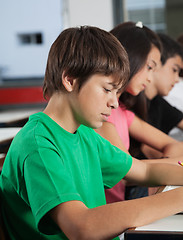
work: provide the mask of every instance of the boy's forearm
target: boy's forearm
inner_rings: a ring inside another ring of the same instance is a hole
[[[110,239],[118,234],[119,234],[129,228],[142,226],[150,223],[157,220],[177,213],[183,211],[182,199],[183,200],[183,187],[165,193],[161,193],[157,195],[154,195],[149,197],[116,203],[94,209],[88,210],[92,212],[95,217],[95,220],[98,221],[98,214],[102,217],[101,221],[96,224],[98,227],[100,224],[100,230],[98,230],[98,234],[101,230],[101,235],[106,231],[106,235],[103,239]],[[99,235],[94,239],[100,239]],[[171,202],[174,201],[174,203]]]
[[[114,203],[105,205],[91,209],[81,206],[82,203],[76,203],[79,201],[73,201],[68,204],[73,205],[70,213],[71,217],[64,214],[68,211],[66,210],[58,213],[57,223],[63,231],[68,227],[69,236],[66,234],[70,239],[111,239],[116,236],[123,232],[127,229],[133,227],[137,227],[148,224],[154,221],[177,213],[183,211],[183,187],[177,189],[155,195],[148,197],[133,200]],[[67,209],[67,202],[65,205]],[[64,224],[68,226],[66,228]],[[61,216],[65,215],[64,217]]]
[[[134,158],[133,157],[133,162],[131,167],[129,171],[126,175],[125,178],[128,182],[132,182],[135,184],[145,186],[154,187],[152,186],[171,185],[178,185],[183,186],[183,167],[178,164],[178,161],[183,162],[181,158],[169,158],[161,159],[141,160],[141,161]]]
[[[172,160],[173,161],[177,163],[175,164],[171,164],[173,163],[168,164],[160,163],[148,164],[148,174],[147,178],[148,180],[147,185],[155,186],[158,185],[177,185],[182,186],[183,184],[183,167],[178,165],[178,159],[176,158]],[[166,159],[162,159],[162,161],[165,160],[166,162]],[[171,163],[171,160],[169,159],[167,159],[167,161],[170,160]],[[161,161],[161,159],[158,160]]]

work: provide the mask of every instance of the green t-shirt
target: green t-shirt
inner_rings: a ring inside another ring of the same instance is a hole
[[[44,113],[38,113],[31,116],[26,124],[13,140],[4,163],[2,172],[0,178],[0,182],[4,221],[12,239],[19,240],[67,239],[61,231],[47,214],[53,208],[63,202],[74,200],[82,201],[88,208],[92,208],[106,204],[104,188],[111,188],[124,177],[131,167],[132,162],[132,158],[128,155],[112,145],[100,136],[92,129],[82,125],[78,129],[76,133],[72,134],[66,131]]]

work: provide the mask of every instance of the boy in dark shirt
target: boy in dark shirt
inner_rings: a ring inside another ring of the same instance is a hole
[[[153,75],[154,75],[153,81],[147,86],[145,90],[145,94],[148,99],[148,119],[149,123],[167,134],[175,127],[183,129],[183,113],[174,107],[169,104],[162,96],[167,96],[170,91],[174,86],[175,84],[179,82],[179,74],[181,70],[183,61],[183,55],[182,48],[179,43],[174,40],[166,34],[159,34],[160,39],[163,47],[161,57],[161,65],[157,67],[157,68]]]

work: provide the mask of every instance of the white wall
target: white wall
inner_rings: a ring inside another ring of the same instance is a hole
[[[82,25],[93,25],[104,29],[108,31],[113,28],[112,9],[112,0],[0,0],[0,27],[1,31],[0,46],[0,69],[4,69],[2,76],[6,78],[39,77],[44,76],[48,52],[52,43],[64,28]],[[17,34],[33,33],[40,32],[43,34],[43,44],[39,45],[22,45],[19,43]]]
[[[69,12],[69,19],[70,26],[90,25],[99,27],[103,29],[108,31],[112,29],[113,27],[113,15],[112,4],[112,0],[68,0]]]
[[[45,70],[47,55],[51,44],[55,39],[58,34],[62,29],[61,8],[61,0],[15,0],[4,0],[0,2],[0,27],[1,31],[0,46],[0,67],[5,67],[4,76],[7,77],[35,77],[43,76]],[[39,45],[21,45],[18,40],[17,34],[24,33],[33,33],[35,32],[39,32],[43,33],[43,44]]]

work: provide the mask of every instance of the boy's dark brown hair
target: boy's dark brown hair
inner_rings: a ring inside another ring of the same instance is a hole
[[[172,38],[168,35],[167,34],[159,33],[158,35],[160,39],[162,44],[161,61],[162,65],[164,65],[168,59],[176,56],[180,56],[183,60],[183,49],[180,43]]]
[[[44,83],[43,88],[44,97],[51,97],[55,91],[64,91],[64,88],[62,84],[62,78],[63,74],[77,80],[78,86],[79,90],[91,75],[95,74],[101,74],[107,76],[112,75],[117,83],[122,83],[123,87],[125,87],[127,83],[129,75],[129,65],[128,56],[126,52],[117,39],[110,33],[96,27],[84,26],[79,27],[64,30],[58,37],[52,45],[49,53],[45,75]]]

